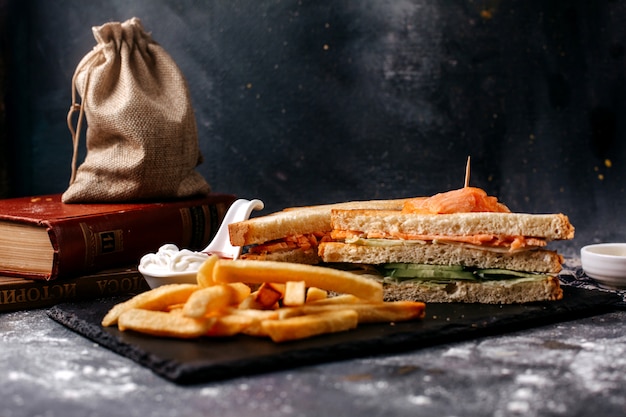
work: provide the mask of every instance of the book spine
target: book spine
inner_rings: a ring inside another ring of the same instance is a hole
[[[49,276],[22,275],[29,278],[52,280],[61,277],[72,277],[100,270],[126,265],[137,265],[143,255],[156,251],[164,244],[169,243],[177,245],[181,249],[201,250],[207,245],[216,233],[226,211],[234,199],[229,196],[221,196],[212,201],[197,205],[165,204],[137,210],[105,214],[53,222],[48,222],[47,226],[52,245],[55,249],[52,272]]]
[[[0,277],[0,312],[7,312],[38,308],[50,307],[63,302],[89,300],[127,294],[137,294],[150,289],[148,285],[140,273],[135,270],[128,270],[114,273],[83,276],[77,278],[59,280],[48,282],[39,280],[9,279],[4,283]]]

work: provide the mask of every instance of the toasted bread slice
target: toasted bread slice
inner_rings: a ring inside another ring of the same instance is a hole
[[[287,236],[320,232],[329,232],[331,228],[331,213],[333,209],[345,209],[360,208],[394,210],[401,210],[406,199],[397,199],[395,200],[380,200],[358,201],[312,206],[306,206],[290,208],[281,211],[235,223],[229,225],[230,241],[235,246],[243,246],[262,243],[283,238]]]
[[[411,300],[421,301],[427,303],[448,303],[455,302],[493,304],[512,304],[542,301],[553,301],[562,299],[563,293],[557,276],[542,275],[533,280],[515,280],[472,282],[456,281],[448,283],[418,282],[388,283],[383,284],[384,297],[385,301]]]
[[[544,249],[539,249],[514,252],[481,249],[460,244],[426,243],[369,246],[336,242],[322,242],[319,247],[318,252],[323,262],[332,263],[382,264],[389,263],[409,263],[439,265],[459,265],[467,267],[508,269],[518,271],[549,273],[557,273],[562,269],[563,257],[556,252]]]
[[[334,209],[331,214],[331,224],[334,230],[355,231],[373,234],[388,235],[398,234],[415,235],[466,236],[485,234],[542,238],[548,241],[554,240],[571,239],[574,235],[574,228],[564,214],[493,213],[492,212],[441,214],[406,214],[388,210],[348,210]]]

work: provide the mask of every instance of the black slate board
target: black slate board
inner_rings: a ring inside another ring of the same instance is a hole
[[[119,332],[116,327],[102,328],[100,321],[109,308],[125,298],[111,298],[87,302],[60,304],[48,310],[49,317],[78,333],[117,353],[129,358],[167,379],[179,384],[193,384],[319,363],[416,349],[437,344],[502,333],[598,314],[614,309],[621,299],[617,294],[564,286],[564,299],[560,301],[519,305],[439,304],[428,304],[423,321],[389,324],[361,325],[353,331],[322,336],[301,341],[277,344],[265,339],[243,336],[220,339],[179,340],[153,337],[131,332]]]

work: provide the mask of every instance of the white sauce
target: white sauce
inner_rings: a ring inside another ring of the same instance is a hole
[[[200,267],[207,259],[208,255],[202,252],[197,252],[186,249],[179,250],[178,246],[171,244],[165,244],[159,248],[158,252],[144,255],[140,261],[140,267],[147,272],[161,273],[166,272],[189,272],[198,271]]]

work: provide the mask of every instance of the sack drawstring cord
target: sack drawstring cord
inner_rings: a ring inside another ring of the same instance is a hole
[[[78,66],[72,78],[72,103],[68,112],[67,119],[67,123],[71,134],[73,145],[73,152],[71,164],[71,170],[70,186],[75,180],[77,169],[78,150],[80,141],[80,133],[82,129],[82,124],[85,112],[85,100],[88,92],[89,80],[93,66],[93,62],[99,57],[99,51],[93,51],[91,55],[81,63]],[[81,103],[77,103],[77,91],[76,84],[79,73],[86,68],[86,73],[82,95],[83,99]],[[77,110],[79,113],[75,129],[72,121],[72,117]]]

